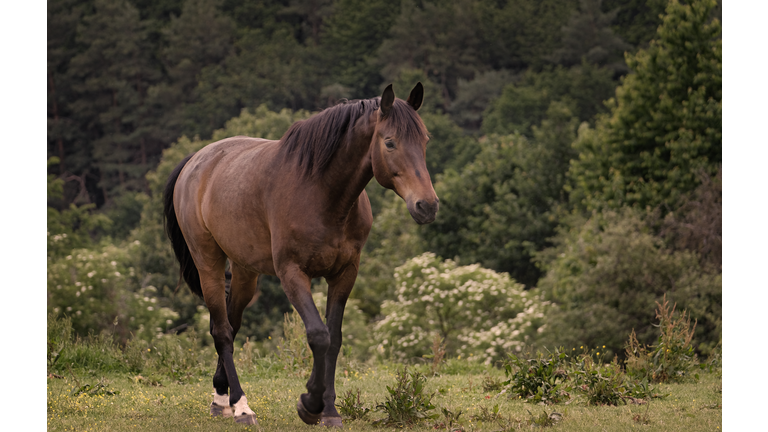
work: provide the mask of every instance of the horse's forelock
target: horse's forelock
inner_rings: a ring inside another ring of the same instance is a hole
[[[400,99],[396,99],[394,104],[387,117],[396,131],[397,136],[401,140],[405,140],[409,142],[419,142],[428,135],[426,127],[417,112],[406,102]]]

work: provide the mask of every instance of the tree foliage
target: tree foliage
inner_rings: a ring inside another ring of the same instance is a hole
[[[699,183],[700,171],[714,177],[722,160],[722,52],[719,21],[709,17],[716,4],[715,0],[703,0],[684,5],[672,0],[667,7],[667,13],[655,39],[648,49],[627,57],[627,63],[634,73],[625,77],[610,105],[612,114],[601,118],[595,128],[581,127],[575,145],[580,154],[569,173],[575,184],[571,196],[576,207],[589,210],[603,207],[618,208],[623,205],[662,206],[671,211],[681,195],[694,189]]]
[[[625,71],[626,67],[623,63],[623,53],[631,47],[615,34],[610,26],[619,11],[618,8],[605,14],[601,10],[602,0],[580,0],[579,11],[572,13],[567,25],[562,28],[562,39],[561,46],[553,52],[549,59],[557,63],[571,66],[580,63],[583,59],[591,64],[607,66],[616,71]]]
[[[478,144],[479,152],[473,161],[459,170],[448,169],[435,186],[441,201],[440,216],[432,224],[425,226],[422,232],[429,249],[443,256],[458,257],[465,263],[479,262],[486,267],[510,273],[517,280],[531,286],[536,284],[539,272],[530,259],[531,252],[545,247],[557,224],[557,209],[559,204],[567,201],[562,189],[570,159],[575,156],[570,144],[575,135],[577,121],[566,104],[553,101],[548,110],[548,118],[533,129],[534,137],[530,140],[520,135],[490,136]]]
[[[634,328],[638,342],[650,344],[656,339],[656,331],[653,327],[655,303],[662,301],[664,295],[677,305],[678,310],[687,310],[690,317],[698,321],[695,338],[700,350],[706,351],[714,347],[720,340],[722,321],[722,276],[716,269],[702,265],[697,253],[687,250],[673,250],[666,245],[662,238],[656,236],[642,215],[630,209],[625,209],[618,212],[608,211],[597,213],[585,222],[570,224],[576,228],[564,230],[555,238],[556,246],[537,254],[537,259],[546,271],[537,288],[544,298],[558,305],[549,316],[549,325],[537,343],[548,346],[606,346],[610,353],[621,354],[627,338]]]
[[[78,332],[108,328],[116,310],[121,333],[140,329],[124,320],[125,312],[145,308],[143,337],[151,337],[166,325],[206,323],[200,301],[183,288],[177,291],[178,269],[163,231],[160,198],[168,174],[183,157],[214,140],[240,134],[277,140],[293,122],[347,98],[375,98],[389,82],[403,98],[418,80],[425,86],[425,100],[419,112],[431,134],[426,163],[441,202],[436,222],[418,227],[409,216],[401,199],[372,181],[367,187],[375,223],[364,251],[353,297],[368,319],[405,310],[393,301],[400,287],[391,280],[396,268],[427,251],[456,261],[449,265],[439,259],[423,268],[452,277],[470,262],[513,275],[508,286],[537,287],[556,305],[545,319],[551,324],[527,340],[551,347],[584,341],[616,346],[633,326],[644,339],[652,302],[665,293],[699,321],[694,341],[703,352],[718,340],[722,261],[721,82],[720,3],[713,0],[649,0],[517,0],[406,0],[386,3],[380,0],[48,0],[48,248],[50,313],[67,314],[79,310]],[[272,334],[290,307],[276,278],[262,278],[260,302],[247,310],[240,337],[263,338]],[[497,343],[486,331],[487,340],[460,353],[496,357],[511,338]],[[114,260],[118,274],[96,283],[80,276],[111,268]],[[502,277],[478,267],[466,272],[480,284]],[[96,294],[112,300],[120,310],[96,307]],[[156,307],[172,309],[179,314],[157,321]],[[406,355],[420,355],[417,348],[400,344]],[[423,303],[417,319],[435,311]],[[488,325],[509,321],[489,314]],[[398,272],[398,281],[418,282]],[[460,326],[444,334],[451,340]]]
[[[567,105],[581,121],[590,121],[597,114],[605,111],[604,103],[614,92],[615,84],[611,77],[613,72],[606,68],[601,68],[584,61],[577,66],[571,68],[557,67],[536,72],[527,71],[517,83],[511,83],[505,86],[499,98],[490,103],[483,117],[482,126],[485,133],[508,134],[518,132],[528,137],[532,137],[532,127],[539,124],[546,116],[547,111],[553,101],[558,101]]]

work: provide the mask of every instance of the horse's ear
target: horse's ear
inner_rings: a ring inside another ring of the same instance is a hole
[[[423,100],[424,91],[422,83],[418,82],[411,92],[406,102],[411,106],[412,106],[414,110],[418,110],[422,104]]]
[[[393,105],[395,99],[395,95],[391,83],[385,89],[382,95],[380,104],[380,108],[382,117],[386,117],[390,111]]]

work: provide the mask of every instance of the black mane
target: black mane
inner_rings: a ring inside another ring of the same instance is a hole
[[[380,106],[380,96],[372,99],[347,101],[326,109],[308,119],[295,122],[286,132],[281,139],[281,151],[285,154],[292,154],[298,158],[299,165],[305,175],[322,174],[331,162],[336,151],[344,142],[348,142],[350,137],[348,133],[354,126],[358,119],[367,117]],[[396,126],[398,133],[405,137],[411,138],[420,133],[426,136],[426,130],[415,111],[403,101],[396,100],[388,116]]]

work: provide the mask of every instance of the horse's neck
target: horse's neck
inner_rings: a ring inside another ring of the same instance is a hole
[[[327,192],[329,204],[339,212],[339,217],[344,217],[351,209],[368,183],[373,177],[370,149],[373,131],[368,131],[352,138],[352,142],[339,148],[323,176],[323,185]]]

